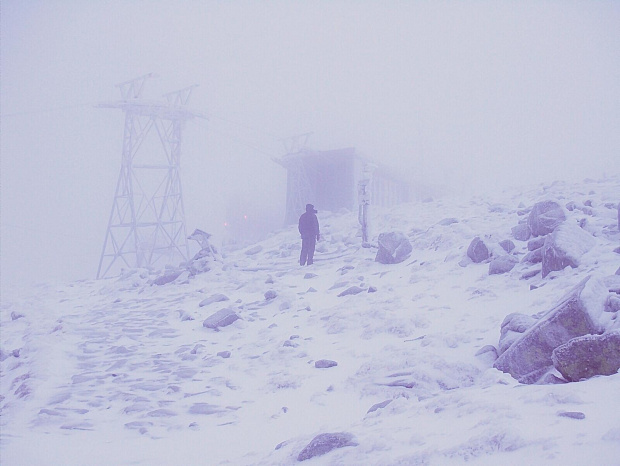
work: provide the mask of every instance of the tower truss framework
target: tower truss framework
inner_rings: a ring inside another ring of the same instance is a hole
[[[185,109],[195,85],[163,96],[166,102],[142,100],[142,92],[146,81],[154,75],[150,74],[117,85],[121,92],[122,101],[100,105],[100,107],[123,109],[125,116],[121,166],[96,278],[102,278],[116,274],[123,268],[155,268],[188,260],[189,255],[180,171],[182,133],[185,121],[200,115]]]

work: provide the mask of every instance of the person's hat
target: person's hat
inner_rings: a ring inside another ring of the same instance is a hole
[[[317,213],[317,210],[314,209],[314,205],[310,204],[307,204],[306,207],[306,212],[310,212]]]

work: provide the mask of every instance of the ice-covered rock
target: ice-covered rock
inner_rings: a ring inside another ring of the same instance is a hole
[[[543,247],[545,242],[546,236],[540,236],[529,240],[527,245],[528,251],[534,251]]]
[[[505,317],[501,325],[500,336],[498,347],[498,355],[500,355],[506,351],[517,339],[538,321],[538,319],[529,315],[518,313],[511,313]]]
[[[259,245],[254,246],[245,251],[245,254],[249,256],[255,255],[263,250],[263,246],[259,244]]]
[[[532,209],[528,218],[528,225],[533,236],[539,236],[548,234],[554,231],[560,224],[566,220],[566,215],[563,209],[557,202],[551,201],[543,201],[535,204]]]
[[[264,293],[264,298],[269,301],[270,300],[275,299],[278,295],[276,291],[272,289],[270,289]]]
[[[575,286],[559,303],[542,317],[500,355],[493,367],[510,374],[522,383],[534,383],[551,368],[552,364],[551,356],[554,349],[574,338],[585,335],[601,333],[600,316],[603,312],[607,291],[601,281],[588,277]]]
[[[522,262],[526,262],[531,264],[535,264],[543,262],[542,261],[542,256],[543,248],[539,248],[534,250],[527,253],[522,260]]]
[[[620,368],[620,330],[599,335],[588,335],[572,339],[567,343],[555,348],[552,354],[553,365],[567,381],[577,381],[599,375],[611,375],[617,373]]]
[[[484,242],[480,237],[475,237],[471,242],[468,248],[467,252],[467,256],[475,263],[479,263],[489,258],[489,250],[487,246]]]
[[[358,286],[353,286],[351,287],[350,287],[338,294],[338,297],[341,297],[349,295],[355,295],[360,293],[364,291],[365,289]]]
[[[227,301],[229,300],[228,296],[225,295],[221,293],[217,293],[212,295],[207,298],[206,298],[199,303],[199,307],[203,307],[216,302],[220,302]]]
[[[514,239],[521,241],[527,241],[531,236],[531,231],[529,226],[525,223],[521,223],[511,228],[511,231]]]
[[[596,241],[594,237],[574,223],[564,223],[557,227],[555,231],[546,238],[542,251],[542,278],[546,277],[551,271],[558,271],[563,269],[568,266],[575,268],[579,266],[581,257],[595,245]]]
[[[507,239],[499,242],[499,246],[500,246],[508,253],[512,252],[515,248],[516,247],[513,241]]]
[[[509,255],[503,255],[492,260],[489,265],[489,275],[498,274],[502,274],[511,271],[518,262],[518,259],[513,256]]]
[[[334,367],[338,365],[336,361],[330,360],[322,359],[315,362],[315,368],[327,368]]]
[[[378,250],[375,261],[385,264],[392,264],[402,262],[408,258],[412,251],[412,246],[408,238],[401,232],[390,232],[388,233],[381,233],[378,238]]]
[[[391,400],[386,400],[382,402],[374,404],[375,405],[371,406],[367,412],[367,414],[377,411],[379,409],[385,408],[386,406],[390,404],[393,400],[389,399]]]
[[[239,316],[230,308],[223,308],[205,319],[203,323],[203,327],[214,329],[227,326],[239,319]]]
[[[323,455],[335,449],[350,446],[356,446],[359,444],[355,442],[352,434],[344,432],[340,432],[338,433],[324,433],[317,436],[299,453],[297,460],[301,462],[314,457]]]

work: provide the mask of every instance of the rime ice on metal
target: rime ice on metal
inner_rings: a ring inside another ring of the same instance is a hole
[[[146,100],[142,98],[143,85],[154,75],[148,74],[117,85],[121,93],[121,101],[98,105],[102,107],[123,109],[125,119],[121,167],[96,278],[102,278],[118,271],[119,267],[139,267],[152,268],[187,260],[189,256],[181,182],[179,173],[182,135],[182,130],[186,121],[200,115],[186,109],[186,105],[195,85],[163,95],[164,101]]]

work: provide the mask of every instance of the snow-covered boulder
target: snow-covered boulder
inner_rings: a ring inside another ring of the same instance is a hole
[[[542,261],[542,253],[543,249],[542,247],[535,250],[529,252],[523,257],[522,262],[533,264],[541,263]]]
[[[388,233],[381,233],[378,238],[378,250],[375,261],[385,264],[392,264],[402,262],[408,258],[412,251],[412,246],[407,236],[400,232],[390,232]]]
[[[500,336],[498,347],[498,356],[503,353],[519,338],[531,327],[538,321],[538,319],[529,315],[518,313],[511,313],[505,317],[501,325]]]
[[[551,234],[547,236],[542,251],[542,278],[546,277],[552,271],[558,271],[563,269],[568,266],[575,268],[579,266],[581,256],[591,249],[595,245],[596,241],[593,236],[574,223],[563,223]]]
[[[199,303],[199,307],[207,306],[208,305],[217,302],[229,301],[229,297],[221,293],[216,293],[203,300]]]
[[[546,236],[539,236],[528,241],[527,247],[528,251],[534,251],[543,247],[546,239]]]
[[[557,202],[551,201],[543,201],[535,204],[532,209],[528,218],[528,225],[533,236],[539,236],[548,234],[554,231],[560,224],[566,220],[566,215],[563,209]]]
[[[614,375],[620,368],[620,330],[600,335],[588,335],[572,339],[567,343],[556,348],[552,354],[553,365],[567,381],[577,381],[599,375]]]
[[[230,325],[234,322],[240,318],[231,308],[223,308],[205,319],[203,323],[203,327],[207,328],[216,329]]]
[[[489,265],[489,275],[498,274],[502,274],[511,271],[518,262],[518,259],[513,256],[509,255],[503,255],[492,260]]]
[[[338,433],[324,433],[317,436],[299,453],[297,460],[301,462],[314,457],[323,455],[337,448],[340,448],[348,446],[356,446],[359,444],[354,441],[352,433],[340,432]]]
[[[482,239],[479,237],[475,237],[471,242],[467,250],[467,256],[475,263],[479,263],[489,258],[490,254],[489,249]]]
[[[514,238],[519,241],[527,241],[531,236],[531,231],[529,226],[525,223],[521,223],[511,228],[511,231]]]
[[[493,367],[510,374],[521,383],[534,383],[550,369],[553,363],[551,357],[554,349],[574,338],[586,335],[601,333],[600,316],[603,312],[604,304],[608,291],[601,281],[587,277],[570,291],[561,302],[543,316],[507,349],[499,357]]]

